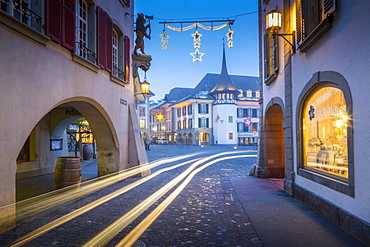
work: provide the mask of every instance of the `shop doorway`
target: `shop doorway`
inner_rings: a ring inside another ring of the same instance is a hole
[[[285,168],[284,145],[284,140],[283,117],[283,112],[281,106],[277,104],[273,104],[272,106],[267,109],[265,120],[265,146],[266,154],[265,152],[266,160],[266,177],[273,178],[285,178]]]

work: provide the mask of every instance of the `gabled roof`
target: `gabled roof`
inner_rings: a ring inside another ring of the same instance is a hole
[[[194,90],[193,88],[184,88],[176,87],[172,89],[171,89],[169,93],[165,95],[164,100],[167,102],[172,102],[177,101],[185,97],[186,96],[191,94]]]

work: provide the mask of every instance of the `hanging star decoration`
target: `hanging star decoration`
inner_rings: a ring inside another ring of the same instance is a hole
[[[201,45],[201,38],[203,34],[200,34],[198,30],[197,28],[194,33],[190,35],[193,37],[193,43],[195,50],[196,48],[195,52],[189,54],[193,57],[192,62],[199,61],[201,62],[202,61],[202,57],[204,54],[199,51],[199,49]]]
[[[205,53],[201,53],[197,47],[195,51],[195,52],[189,54],[193,57],[192,62],[198,61],[202,62],[202,57],[204,54]]]
[[[193,38],[193,44],[195,51],[189,54],[193,57],[192,62],[198,61],[202,61],[202,57],[205,53],[200,52],[201,44],[201,37],[204,35],[199,33],[198,28],[202,28],[203,30],[210,31],[215,31],[220,30],[229,26],[227,34],[226,34],[228,42],[228,46],[229,48],[233,47],[233,35],[234,31],[231,30],[231,25],[233,25],[235,20],[201,20],[197,21],[173,21],[169,22],[165,21],[159,23],[164,25],[164,30],[162,35],[160,35],[162,39],[161,43],[162,45],[162,49],[166,49],[168,46],[168,40],[169,36],[165,33],[165,29],[169,29],[173,31],[184,32],[195,28],[195,32],[191,35]],[[181,24],[181,27],[175,27],[171,24]],[[220,22],[224,24],[215,26],[214,23],[218,23]],[[208,22],[212,24],[209,26],[202,24]],[[187,24],[187,26],[183,26],[183,24]]]
[[[233,32],[229,26],[228,30],[227,34],[226,34],[228,42],[227,44],[229,49],[230,48],[233,47],[233,39],[232,34],[233,36],[234,30]]]
[[[162,49],[163,49],[167,50],[168,48],[168,40],[170,37],[170,35],[169,37],[164,29],[163,32],[163,33],[159,35],[161,38],[161,43]]]
[[[161,112],[160,114],[156,115],[156,119],[159,120],[164,120],[164,116]]]

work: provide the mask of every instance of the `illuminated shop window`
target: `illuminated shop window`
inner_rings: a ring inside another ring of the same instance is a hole
[[[348,180],[348,152],[347,137],[348,119],[346,103],[343,92],[339,89],[332,87],[323,87],[312,94],[306,102],[304,106],[302,114],[303,126],[303,167],[307,169],[344,180]]]

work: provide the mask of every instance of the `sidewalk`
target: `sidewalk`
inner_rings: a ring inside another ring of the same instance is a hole
[[[264,247],[276,247],[305,246],[324,247],[355,246],[357,247],[365,245],[326,219],[309,208],[301,202],[285,193],[282,186],[283,179],[267,179],[252,177],[236,177],[231,179],[235,191],[238,197]]]

